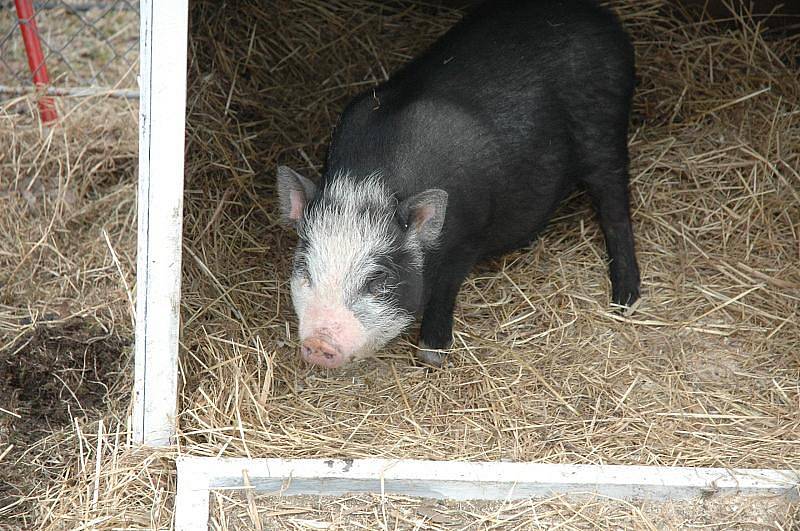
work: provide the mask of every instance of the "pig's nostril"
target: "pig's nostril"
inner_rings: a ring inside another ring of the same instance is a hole
[[[342,356],[337,349],[325,341],[315,337],[306,340],[301,344],[300,351],[303,359],[310,363],[331,368],[339,366],[343,361]]]

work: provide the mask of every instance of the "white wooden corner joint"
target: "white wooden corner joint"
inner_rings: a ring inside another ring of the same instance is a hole
[[[457,500],[507,500],[544,497],[560,494],[593,494],[619,499],[677,500],[722,494],[761,495],[767,494],[797,499],[800,477],[797,472],[776,470],[604,465],[578,465],[496,462],[454,462],[371,459],[352,460],[324,459],[223,459],[199,457],[180,457],[177,461],[178,480],[175,510],[175,528],[179,531],[208,530],[210,490],[249,488],[261,492],[285,495],[321,495],[334,496],[352,493],[396,494],[427,498]],[[248,473],[245,485],[243,471]]]
[[[188,0],[142,0],[140,6],[140,77],[138,215],[137,284],[135,366],[132,425],[134,443],[156,446],[170,445],[175,435],[177,388],[183,191],[187,48],[188,28]]]

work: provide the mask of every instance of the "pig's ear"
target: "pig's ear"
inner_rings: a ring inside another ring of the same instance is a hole
[[[398,206],[398,211],[410,234],[414,234],[426,247],[434,245],[442,229],[445,218],[448,195],[445,191],[438,189],[429,189],[407,199]]]
[[[309,179],[301,175],[290,168],[285,166],[278,166],[277,171],[277,187],[281,211],[284,221],[291,224],[297,224],[300,220],[307,202],[312,198],[316,190],[316,185]]]

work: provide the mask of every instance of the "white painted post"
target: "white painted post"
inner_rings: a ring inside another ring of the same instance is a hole
[[[133,442],[153,446],[169,445],[174,440],[176,415],[181,262],[187,46],[188,30],[188,0],[142,0],[140,32],[140,85],[137,289],[137,305],[134,388],[132,422]]]

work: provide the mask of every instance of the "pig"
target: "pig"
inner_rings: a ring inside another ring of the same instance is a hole
[[[613,303],[627,307],[638,299],[640,279],[629,210],[627,134],[635,76],[633,46],[614,14],[589,0],[493,0],[480,4],[425,51],[397,71],[388,80],[355,97],[346,107],[333,128],[319,184],[284,165],[277,168],[277,189],[282,217],[299,234],[290,281],[292,301],[298,318],[301,357],[310,363],[332,369],[377,352],[421,318],[417,356],[422,363],[439,367],[452,343],[453,313],[460,287],[476,262],[531,245],[563,199],[581,186],[590,196],[606,241]]]

